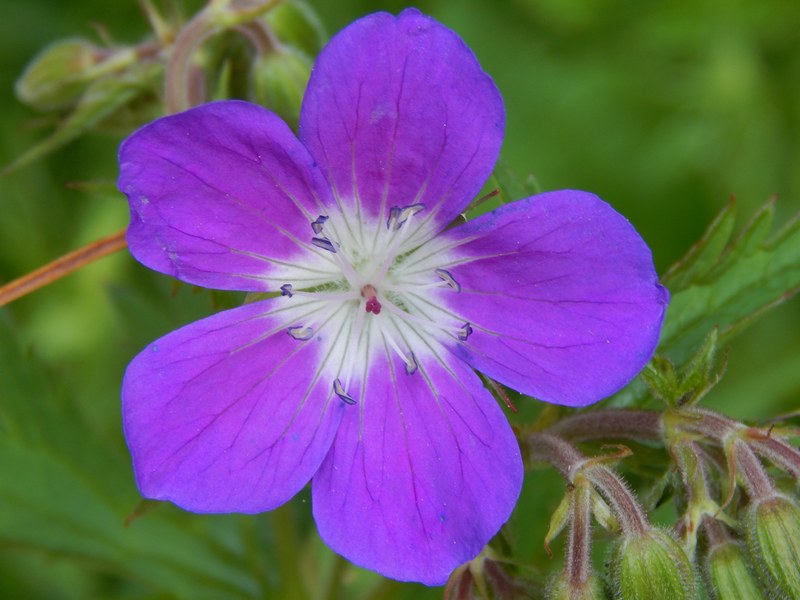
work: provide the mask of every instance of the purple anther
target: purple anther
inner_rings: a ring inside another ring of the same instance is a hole
[[[417,372],[418,368],[418,364],[415,357],[413,353],[409,353],[406,358],[405,369],[406,374],[411,375]]]
[[[316,220],[311,223],[312,228],[315,234],[320,234],[323,229],[324,225],[328,219],[328,216],[320,215]]]
[[[356,402],[344,389],[341,381],[337,378],[334,382],[334,391],[339,398],[345,403],[351,405],[357,404]]]
[[[335,247],[333,243],[327,238],[323,237],[314,237],[311,241],[315,246],[333,253],[337,252]]]
[[[435,269],[434,273],[446,283],[450,287],[459,293],[461,290],[461,285],[457,282],[449,271],[442,269]]]
[[[473,332],[473,329],[468,321],[458,330],[457,336],[460,341],[466,341]]]
[[[290,336],[297,340],[303,341],[311,338],[314,334],[314,330],[310,327],[305,326],[301,325],[296,325],[288,327],[287,332]]]
[[[293,289],[292,285],[287,283],[288,284],[284,284],[280,287],[281,295],[284,296],[292,297],[293,295]]]
[[[399,227],[398,222],[399,217],[403,208],[395,206],[390,209],[389,216],[387,220],[387,229],[391,230],[395,230]]]

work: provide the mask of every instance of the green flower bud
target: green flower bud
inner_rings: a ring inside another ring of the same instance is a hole
[[[326,41],[326,35],[321,21],[312,8],[305,2],[301,0],[285,0],[264,15],[264,19],[270,28],[280,40],[301,50],[308,56],[315,56],[320,52]]]
[[[696,596],[695,577],[691,562],[682,547],[667,532],[657,529],[651,529],[642,534],[626,536],[616,548],[612,557],[612,573],[615,590],[615,597],[624,600],[654,600],[659,599],[680,600],[684,599],[693,600]]]
[[[761,571],[765,585],[769,589],[777,588],[787,598],[800,599],[800,567],[797,562],[800,558],[800,509],[792,499],[784,496],[777,495],[760,500],[752,505],[746,516],[747,535],[746,537],[748,550]]]
[[[709,549],[705,563],[705,580],[709,595],[718,600],[726,600],[732,598],[746,598],[750,600],[760,600],[764,598],[754,577],[748,565],[746,557],[738,543],[731,541],[727,541]]]
[[[39,110],[61,109],[76,104],[92,83],[109,74],[118,72],[136,64],[139,58],[134,48],[121,48],[114,50],[109,50],[98,47],[83,39],[75,38],[58,41],[48,46],[33,59],[15,85],[16,94],[21,101]]]
[[[283,47],[258,58],[253,66],[253,78],[255,97],[255,102],[265,106],[280,116],[291,126],[296,127],[301,103],[311,71],[311,64],[305,56],[289,47]]]
[[[548,600],[606,600],[608,596],[602,581],[599,577],[592,575],[582,584],[577,584],[570,582],[567,574],[563,573],[553,579],[547,589],[545,597]]]
[[[20,101],[40,110],[62,108],[76,102],[88,84],[86,73],[101,61],[101,50],[86,40],[77,38],[58,41],[46,47],[34,58],[16,84],[15,90]]]

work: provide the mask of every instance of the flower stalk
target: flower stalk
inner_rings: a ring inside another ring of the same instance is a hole
[[[125,230],[121,231],[88,244],[53,261],[28,274],[0,287],[0,306],[3,306],[17,299],[33,292],[73,272],[126,247]]]

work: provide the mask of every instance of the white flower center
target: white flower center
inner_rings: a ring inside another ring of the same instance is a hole
[[[331,211],[311,223],[311,243],[325,252],[317,252],[319,260],[307,270],[315,272],[314,278],[287,282],[280,289],[291,305],[287,333],[300,343],[321,342],[322,359],[315,378],[330,378],[333,392],[344,402],[356,404],[363,391],[350,389],[355,377],[364,384],[374,357],[379,353],[402,358],[407,375],[414,375],[429,360],[443,361],[444,343],[465,341],[472,331],[471,326],[442,304],[441,294],[460,292],[460,286],[446,267],[457,262],[452,242],[437,236],[430,215],[424,215],[421,203],[392,209],[385,221],[369,220],[357,215]]]

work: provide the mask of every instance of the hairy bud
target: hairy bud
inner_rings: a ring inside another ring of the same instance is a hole
[[[79,38],[74,38],[58,41],[46,47],[36,56],[16,83],[15,90],[18,97],[21,101],[34,108],[46,110],[66,107],[76,102],[80,97],[91,79],[91,71],[102,59],[102,50],[86,40]]]
[[[748,564],[745,554],[739,544],[731,539],[710,548],[707,553],[704,568],[706,587],[710,596],[718,600],[723,600],[740,597],[755,600],[760,600],[764,598]]]
[[[672,600],[690,600],[696,597],[694,572],[690,560],[681,546],[667,532],[657,529],[650,529],[642,534],[629,535],[624,537],[613,553],[612,560],[612,574],[614,582],[616,598],[627,600],[653,600],[657,598],[668,598]]]
[[[591,575],[586,581],[581,584],[577,584],[571,581],[567,573],[563,573],[552,580],[547,590],[545,598],[548,600],[605,600],[609,597],[601,579],[595,575]]]
[[[778,588],[786,598],[800,599],[800,567],[798,563],[800,556],[800,507],[790,498],[779,495],[763,499],[753,504],[747,514],[746,519],[747,547],[753,559],[758,566],[768,588]]]

